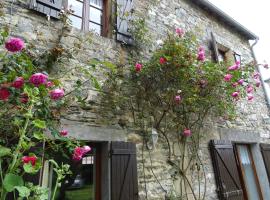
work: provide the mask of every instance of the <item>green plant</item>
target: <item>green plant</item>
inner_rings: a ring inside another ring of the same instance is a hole
[[[65,100],[66,96],[61,82],[57,79],[52,79],[45,71],[39,72],[40,68],[33,64],[32,57],[29,55],[23,40],[19,38],[8,38],[9,34],[7,30],[0,31],[0,46],[4,45],[4,49],[0,53],[0,131],[0,184],[1,200],[6,199],[7,195],[14,193],[14,198],[25,199],[48,199],[48,189],[45,190],[36,185],[26,182],[24,178],[24,174],[34,175],[38,173],[42,166],[42,160],[47,157],[53,165],[57,176],[58,185],[65,175],[70,173],[67,165],[62,164],[60,168],[57,163],[53,161],[53,157],[51,152],[60,152],[70,160],[72,155],[74,160],[80,160],[86,152],[91,150],[89,146],[77,147],[81,144],[75,140],[69,139],[65,130],[59,130],[59,116],[62,110],[68,106]],[[51,199],[55,199],[53,195]],[[46,145],[46,152],[44,149]]]
[[[223,117],[227,119],[233,119],[236,113],[235,110],[237,102],[242,98],[253,99],[252,92],[258,85],[258,79],[254,67],[250,66],[240,66],[240,63],[236,63],[230,67],[226,67],[226,63],[215,63],[205,58],[205,53],[204,48],[199,45],[195,36],[190,33],[186,33],[181,29],[177,29],[175,34],[169,34],[161,47],[155,51],[148,61],[135,60],[131,66],[119,67],[117,71],[112,72],[110,78],[105,86],[107,94],[104,95],[104,102],[112,109],[119,110],[133,118],[133,125],[143,137],[145,141],[144,144],[149,143],[150,134],[152,129],[156,129],[167,145],[168,153],[168,162],[180,178],[180,194],[176,194],[180,199],[185,198],[187,191],[187,186],[191,191],[195,199],[205,199],[205,187],[202,195],[201,193],[201,183],[207,184],[200,157],[198,152],[203,135],[201,131],[204,127],[204,123],[208,120],[215,117]],[[199,185],[199,194],[195,194],[192,183],[187,175],[188,170],[196,171]],[[176,154],[172,149],[178,148],[180,153]],[[128,124],[121,123],[122,127]],[[152,172],[155,177],[154,171]]]

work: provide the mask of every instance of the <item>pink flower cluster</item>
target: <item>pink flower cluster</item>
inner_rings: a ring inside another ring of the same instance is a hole
[[[10,92],[7,88],[3,87],[4,88],[0,88],[0,100],[5,101],[7,101],[10,95]]]
[[[159,60],[160,64],[165,64],[167,61],[167,59],[163,57],[162,56]]]
[[[186,128],[185,128],[183,132],[183,136],[186,137],[190,137],[192,134],[191,130]]]
[[[21,51],[25,46],[24,41],[22,39],[18,38],[11,38],[5,43],[5,47],[8,51],[13,53]]]
[[[252,93],[254,90],[253,86],[249,84],[249,85],[246,86],[247,98],[249,101],[253,100],[254,97],[253,97]],[[259,79],[260,78],[260,74],[257,72],[256,71],[253,75],[253,77],[256,83],[255,82],[256,87],[259,87],[261,83]],[[239,70],[240,68],[240,62],[236,62],[235,64],[229,67],[228,66],[228,71],[232,71]],[[245,81],[244,79],[241,79],[237,81],[233,83],[232,82],[232,87],[236,88],[239,85],[243,86]],[[235,99],[238,100],[240,96],[240,91],[238,90],[234,92],[230,95]],[[231,74],[226,74],[224,77],[224,81],[229,82],[230,82],[233,77],[233,75]]]
[[[50,90],[50,95],[51,99],[56,100],[57,100],[61,99],[64,95],[64,90],[62,89],[55,89],[51,91]]]
[[[197,58],[198,61],[204,62],[205,60],[205,51],[203,47],[199,47]]]
[[[41,85],[45,85],[47,82],[48,76],[42,73],[36,73],[32,75],[29,80],[30,82],[31,83],[35,86],[37,87]]]
[[[135,66],[135,68],[136,72],[140,72],[142,70],[142,66],[144,66],[140,63],[136,63]]]
[[[74,161],[80,161],[84,155],[90,151],[91,151],[91,147],[87,146],[82,146],[84,147],[76,147],[74,150],[73,155],[72,157]]]
[[[22,157],[22,161],[24,164],[28,164],[29,162],[33,165],[31,166],[35,166],[37,159],[37,157],[35,156],[24,156]]]
[[[176,95],[175,98],[175,103],[179,104],[180,103],[182,99],[180,95]]]
[[[236,63],[228,68],[229,71],[234,71],[239,69],[240,67],[240,63],[238,60]]]
[[[185,33],[183,29],[179,28],[176,28],[175,30],[176,34],[180,37],[184,36]]]
[[[19,89],[23,87],[24,83],[24,81],[23,77],[17,77],[12,84],[13,87],[17,89]]]
[[[66,130],[62,130],[61,132],[60,130],[60,135],[63,136],[67,136],[68,135],[68,131]]]

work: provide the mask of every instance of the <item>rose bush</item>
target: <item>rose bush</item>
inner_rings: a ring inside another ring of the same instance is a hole
[[[233,119],[236,114],[236,107],[239,100],[244,99],[251,101],[257,97],[252,95],[260,84],[259,76],[254,66],[240,64],[239,62],[232,63],[224,62],[216,63],[211,60],[209,55],[206,54],[205,49],[197,40],[193,33],[185,32],[182,28],[177,28],[175,34],[171,34],[164,40],[148,59],[141,60],[134,56],[131,64],[125,67],[121,66],[111,73],[111,77],[105,85],[106,93],[104,96],[103,106],[107,103],[110,109],[121,110],[121,113],[128,113],[133,119],[132,126],[136,127],[138,131],[143,137],[146,148],[151,141],[153,129],[157,130],[166,145],[168,152],[168,162],[174,169],[181,178],[181,188],[188,185],[193,195],[194,199],[200,199],[194,192],[192,184],[186,175],[188,169],[193,168],[197,168],[191,165],[195,162],[198,170],[197,176],[200,180],[201,176],[200,170],[202,163],[198,154],[201,139],[204,135],[201,131],[210,117],[214,120],[223,118],[223,120]],[[178,196],[180,199],[186,195],[183,190]],[[131,126],[129,122],[125,124],[122,119],[121,126]],[[181,153],[176,155],[176,151]],[[194,174],[195,170],[190,173]],[[204,180],[206,183],[206,176]]]
[[[31,182],[24,181],[24,174],[34,175],[39,172],[43,164],[45,158],[51,162],[57,173],[57,180],[60,184],[66,174],[70,174],[68,165],[61,165],[53,161],[53,151],[58,150],[57,147],[61,146],[64,154],[72,160],[72,158],[77,161],[82,159],[82,157],[92,149],[88,146],[80,147],[80,143],[75,140],[69,139],[67,130],[58,131],[59,125],[59,119],[57,114],[63,108],[67,106],[64,98],[65,94],[63,86],[59,80],[53,79],[44,71],[40,71],[39,67],[34,65],[31,57],[28,53],[25,43],[21,38],[12,38],[8,39],[8,33],[4,31],[0,35],[0,44],[2,47],[0,53],[0,137],[0,184],[1,200],[14,195],[21,199],[25,198],[30,199],[48,199],[47,189],[43,189],[38,186],[34,186]],[[51,199],[55,198],[55,189]],[[46,151],[43,150],[46,145]]]

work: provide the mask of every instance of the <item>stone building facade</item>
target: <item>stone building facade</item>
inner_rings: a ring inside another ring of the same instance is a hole
[[[59,38],[62,28],[60,20],[52,16],[49,21],[42,11],[29,8],[29,2],[9,0],[1,2],[3,16],[0,19],[0,25],[9,27],[12,35],[24,38],[29,46],[34,45],[33,53],[40,55],[60,43],[62,47],[73,53],[73,57],[68,59],[63,58],[62,62],[53,67],[52,72],[61,73],[61,68],[72,71],[73,66],[88,68],[90,59],[108,60],[116,63],[129,52],[129,47],[123,47],[120,41],[116,41],[114,31],[107,31],[107,38],[91,32],[82,31],[77,28],[70,28]],[[206,1],[166,0],[133,0],[133,9],[139,14],[145,16],[146,24],[151,34],[151,41],[162,40],[168,31],[173,31],[177,26],[187,30],[195,30],[200,42],[207,50],[209,58],[214,55],[211,43],[213,38],[210,34],[214,34],[218,49],[222,52],[228,50],[240,55],[243,63],[249,63],[254,60],[249,40],[257,40],[256,36]],[[106,159],[109,154],[109,141],[137,141],[137,162],[139,193],[140,199],[165,199],[166,193],[176,187],[172,180],[173,173],[170,166],[166,160],[166,151],[160,139],[155,149],[151,151],[151,160],[147,151],[142,155],[142,140],[129,125],[123,128],[119,124],[119,116],[115,117],[115,111],[108,111],[108,115],[112,117],[109,123],[102,118],[99,110],[98,93],[92,90],[87,92],[89,105],[84,108],[73,105],[62,118],[62,125],[75,137],[82,140],[101,142],[102,156]],[[211,157],[209,150],[209,141],[213,139],[234,141],[250,145],[258,177],[263,199],[268,200],[270,195],[269,181],[260,149],[259,143],[270,143],[270,128],[269,123],[270,118],[268,108],[263,89],[261,88],[256,91],[256,100],[252,102],[243,101],[238,103],[237,118],[233,121],[209,120],[205,125],[205,137],[199,152],[203,160],[207,181],[205,200],[218,199],[216,190],[217,190]],[[110,161],[102,169],[102,191],[101,199],[110,199],[111,188],[110,183]],[[70,76],[69,80],[64,80],[68,87],[78,77]],[[151,55],[151,50],[157,47],[153,46],[143,50],[147,55]],[[63,5],[67,5],[67,1],[63,0]],[[200,189],[195,187],[195,193]],[[100,76],[101,82],[104,77]],[[44,0],[42,5],[46,5]],[[192,184],[197,184],[195,180]]]

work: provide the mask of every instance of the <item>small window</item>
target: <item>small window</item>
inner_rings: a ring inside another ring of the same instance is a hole
[[[72,26],[82,30],[85,31],[93,31],[99,35],[103,35],[104,37],[104,34],[102,34],[103,28],[103,24],[109,24],[107,23],[102,23],[104,22],[103,17],[105,13],[104,4],[104,3],[109,1],[99,0],[68,0],[68,3],[72,10],[74,11],[70,17],[70,19],[72,22]]]
[[[234,56],[235,62],[240,62],[241,64],[241,55],[236,53],[234,53]]]
[[[218,60],[221,62],[225,62],[226,60],[226,52],[225,52],[220,49],[218,49]]]
[[[247,199],[252,200],[261,200],[262,198],[258,179],[254,163],[250,148],[248,145],[240,144],[242,145],[236,145],[237,154],[240,165],[240,169],[243,181],[243,183],[246,193]]]

